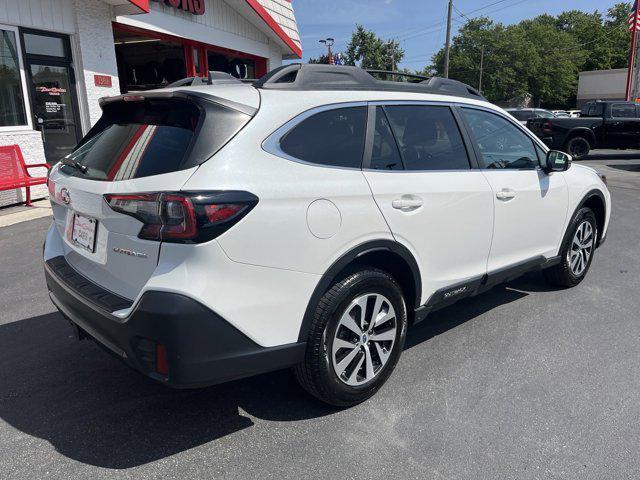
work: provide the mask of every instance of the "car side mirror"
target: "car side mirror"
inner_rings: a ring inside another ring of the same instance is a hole
[[[555,150],[550,150],[547,154],[545,164],[545,170],[547,173],[552,172],[559,172],[568,170],[570,166],[572,161],[572,157],[567,153]]]

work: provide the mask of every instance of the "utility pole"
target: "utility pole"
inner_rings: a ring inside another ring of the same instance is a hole
[[[484,44],[481,48],[480,67],[479,75],[478,90],[481,95],[482,93],[482,85],[483,75],[484,55]]]
[[[449,78],[450,49],[451,45],[451,32],[452,20],[453,0],[449,0],[448,5],[447,32],[446,33],[445,57],[444,64],[444,77]]]

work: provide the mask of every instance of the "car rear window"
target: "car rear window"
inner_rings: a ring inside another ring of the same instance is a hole
[[[62,167],[66,173],[94,180],[117,181],[168,173],[185,168],[185,160],[196,140],[197,131],[205,111],[192,102],[182,99],[165,98],[161,99],[148,98],[143,101],[129,102],[116,102],[105,105],[103,115],[96,125],[68,158],[87,167],[85,174],[66,166]],[[242,128],[250,117],[220,105],[209,103],[206,114],[214,117],[214,128],[207,124],[207,146],[213,154]]]
[[[611,116],[614,118],[636,118],[636,106],[632,104],[613,104],[611,108]]]
[[[515,118],[520,121],[525,121],[535,116],[531,110],[521,110],[519,111],[509,111],[510,114]]]
[[[587,104],[582,107],[580,115],[582,117],[601,117],[603,113],[603,108],[602,104],[595,104]]]
[[[328,110],[317,113],[304,120],[285,135],[280,141],[280,148],[287,154],[297,159],[319,165],[352,168],[360,168],[362,162],[367,114],[366,107],[348,107]]]

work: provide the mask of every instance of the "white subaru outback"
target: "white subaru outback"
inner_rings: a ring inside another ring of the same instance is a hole
[[[304,389],[326,402],[347,407],[367,399],[383,385],[398,362],[409,326],[424,319],[429,312],[538,268],[553,285],[572,287],[583,281],[597,248],[604,240],[610,216],[610,195],[601,177],[588,167],[572,165],[568,155],[550,150],[514,119],[466,85],[437,77],[416,83],[381,81],[359,68],[318,65],[289,65],[273,71],[252,85],[212,79],[207,85],[131,94],[102,100],[103,115],[74,151],[51,170],[48,186],[55,218],[44,243],[45,272],[51,300],[82,337],[90,337],[143,374],[172,387],[199,387],[291,366]]]

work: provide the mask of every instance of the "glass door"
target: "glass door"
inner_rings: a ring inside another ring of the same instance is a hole
[[[78,112],[74,73],[71,63],[70,47],[68,37],[59,35],[29,31],[22,31],[25,54],[25,61],[35,128],[42,132],[45,154],[48,163],[52,165],[71,152],[81,137],[81,131]]]

